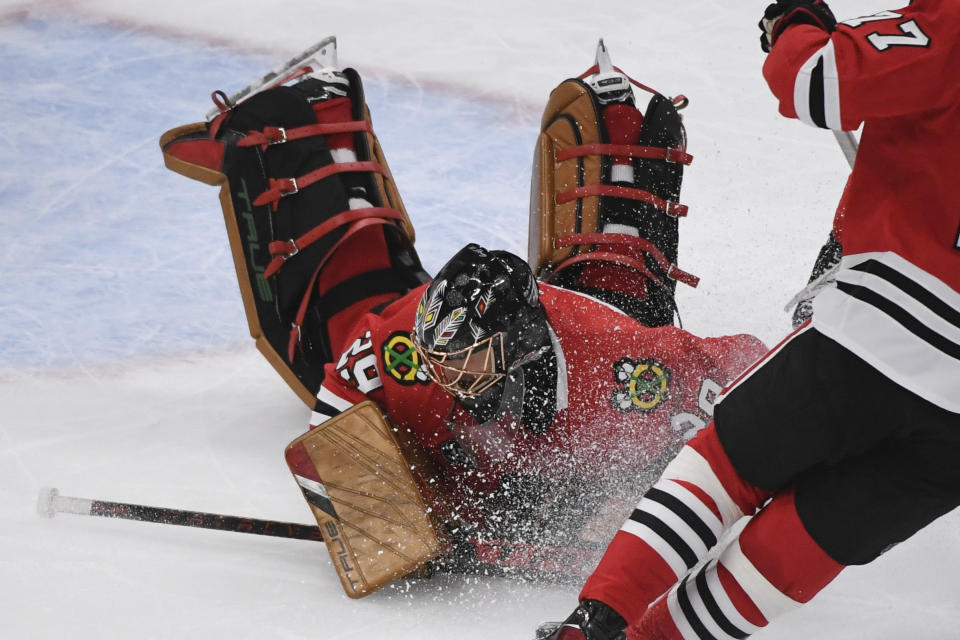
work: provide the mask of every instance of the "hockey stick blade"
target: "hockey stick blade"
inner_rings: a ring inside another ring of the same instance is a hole
[[[534,640],[545,640],[555,633],[564,623],[557,621],[551,622],[544,622],[536,629],[535,633]]]
[[[318,527],[302,524],[168,508],[64,496],[55,488],[43,488],[38,496],[38,514],[51,519],[58,513],[66,513],[141,521],[269,536],[307,540],[323,542],[322,535]]]
[[[337,45],[336,36],[328,36],[277,67],[246,87],[229,96],[229,103],[237,104],[281,82],[292,72],[310,62],[314,63],[320,68],[329,68],[337,66]],[[213,108],[206,115],[206,121],[211,121],[219,112],[219,108]]]

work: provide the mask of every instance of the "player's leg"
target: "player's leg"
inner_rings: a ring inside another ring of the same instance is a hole
[[[740,535],[727,546],[719,557],[687,575],[664,596],[649,608],[640,622],[629,630],[628,637],[645,640],[696,640],[709,637],[719,640],[741,640],[767,625],[770,620],[807,602],[844,568],[826,553],[810,536],[799,519],[792,489],[778,494],[747,525]]]
[[[853,355],[807,326],[792,334],[724,393],[715,409],[715,423],[691,441],[665,471],[660,482],[642,500],[611,543],[599,565],[585,585],[580,598],[602,601],[616,609],[628,622],[638,620],[649,605],[679,580],[704,557],[722,532],[743,515],[752,515],[772,494],[784,488],[806,470],[832,459],[839,459],[873,446],[878,440],[897,432],[898,428],[885,423],[871,427],[861,419],[879,419],[872,411],[862,412],[855,401],[865,402],[885,378]],[[863,381],[863,387],[853,384],[840,391],[847,380]],[[857,408],[853,418],[847,400],[853,400]]]
[[[660,479],[641,500],[610,544],[597,568],[584,585],[580,595],[581,600],[598,600],[611,606],[628,621],[638,621],[648,606],[696,565],[717,542],[723,532],[746,514],[752,514],[772,495],[743,481],[729,462],[711,424],[690,441],[664,471]]]
[[[768,436],[774,441],[785,439],[781,447],[795,447],[794,454],[779,460],[788,470],[781,472],[760,458],[778,454],[759,441],[752,463],[737,470],[772,485],[789,477],[789,487],[779,492],[714,562],[687,577],[643,616],[641,637],[647,640],[701,639],[705,632],[718,639],[741,638],[766,625],[770,620],[810,600],[847,565],[864,564],[960,504],[960,431],[956,428],[958,416],[932,404],[894,384],[873,369],[827,344],[817,352],[827,370],[854,376],[839,394],[850,400],[845,411],[833,405],[834,417],[826,429],[840,435],[818,436],[820,426],[807,427],[808,438],[820,437],[822,447],[833,447],[826,456],[815,442],[795,440],[789,420],[783,423],[785,433]],[[826,375],[823,384],[845,386]],[[822,388],[820,397],[829,405],[834,403]]]
[[[764,485],[762,489],[743,477],[728,456],[717,426],[712,424],[688,443],[664,472],[660,480],[636,508],[612,541],[598,567],[585,584],[580,597],[605,602],[615,609],[628,621],[638,621],[649,605],[671,587],[699,562],[723,531],[744,515],[752,515],[781,485]],[[760,431],[777,422],[782,400],[765,390],[767,386],[776,389],[776,379],[790,369],[802,367],[792,364],[803,357],[794,353],[797,346],[803,347],[802,332],[795,332],[748,373],[749,388],[742,379],[728,398],[724,417],[736,424],[751,423],[746,432]],[[806,376],[801,371],[797,385],[785,380],[784,385],[795,389],[792,400],[802,405],[818,393],[812,390],[802,397]],[[765,391],[748,405],[739,396],[761,385]]]
[[[714,418],[718,438],[737,473],[750,484],[775,493],[792,484],[800,475],[815,467],[837,463],[874,450],[883,443],[906,438],[923,425],[916,416],[936,407],[902,388],[845,348],[817,331],[808,324],[794,333],[724,391],[715,403]]]
[[[741,639],[767,625],[771,620],[811,600],[846,566],[871,562],[887,549],[908,538],[929,523],[960,505],[960,434],[956,428],[957,416],[936,407],[918,403],[915,419],[922,426],[907,437],[888,441],[866,454],[814,470],[799,479],[795,488],[777,494],[715,561],[688,576],[649,609],[632,635],[645,640],[689,640],[710,637],[720,640]]]

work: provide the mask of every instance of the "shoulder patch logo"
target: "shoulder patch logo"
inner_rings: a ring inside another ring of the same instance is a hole
[[[623,358],[613,365],[614,376],[621,387],[614,391],[611,400],[613,407],[621,412],[628,413],[632,411],[649,412],[654,410],[670,397],[670,386],[672,374],[671,370],[655,359],[639,359]]]
[[[420,366],[420,357],[414,346],[409,332],[399,331],[391,334],[383,343],[381,347],[383,365],[387,374],[401,385],[427,384],[430,380]]]

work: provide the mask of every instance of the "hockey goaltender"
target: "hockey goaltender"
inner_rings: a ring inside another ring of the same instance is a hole
[[[237,99],[214,93],[218,107],[207,121],[170,130],[160,140],[166,165],[185,176],[217,186],[251,333],[258,348],[312,412],[310,430],[287,447],[286,460],[326,539],[333,563],[348,596],[359,597],[403,576],[440,570],[522,572],[583,578],[595,565],[600,553],[670,458],[712,418],[715,397],[766,349],[748,334],[702,339],[680,328],[674,288],[699,282],[677,266],[679,221],[688,211],[679,199],[684,168],[691,163],[681,116],[685,97],[670,98],[637,83],[614,67],[601,40],[594,67],[559,84],[548,98],[534,155],[527,258],[470,244],[462,249],[431,279],[414,250],[414,230],[373,128],[358,72],[336,67],[333,41],[313,60],[298,60]]]

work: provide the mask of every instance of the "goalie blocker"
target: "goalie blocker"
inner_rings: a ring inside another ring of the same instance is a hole
[[[436,502],[431,487],[437,486],[431,465],[412,443],[407,443],[404,434],[392,430],[386,418],[374,402],[367,401],[356,405],[295,440],[286,449],[286,460],[317,521],[346,594],[353,598],[362,597],[399,578],[408,575],[451,550],[442,528],[427,505]]]
[[[250,332],[258,348],[294,391],[312,409],[323,377],[323,365],[342,351],[345,334],[359,315],[382,307],[428,279],[413,247],[414,231],[374,132],[359,76],[353,69],[315,71],[308,66],[292,70],[276,85],[233,105],[220,91],[213,94],[220,111],[210,122],[185,125],[164,133],[160,141],[166,166],[177,173],[221,188],[220,199]]]

